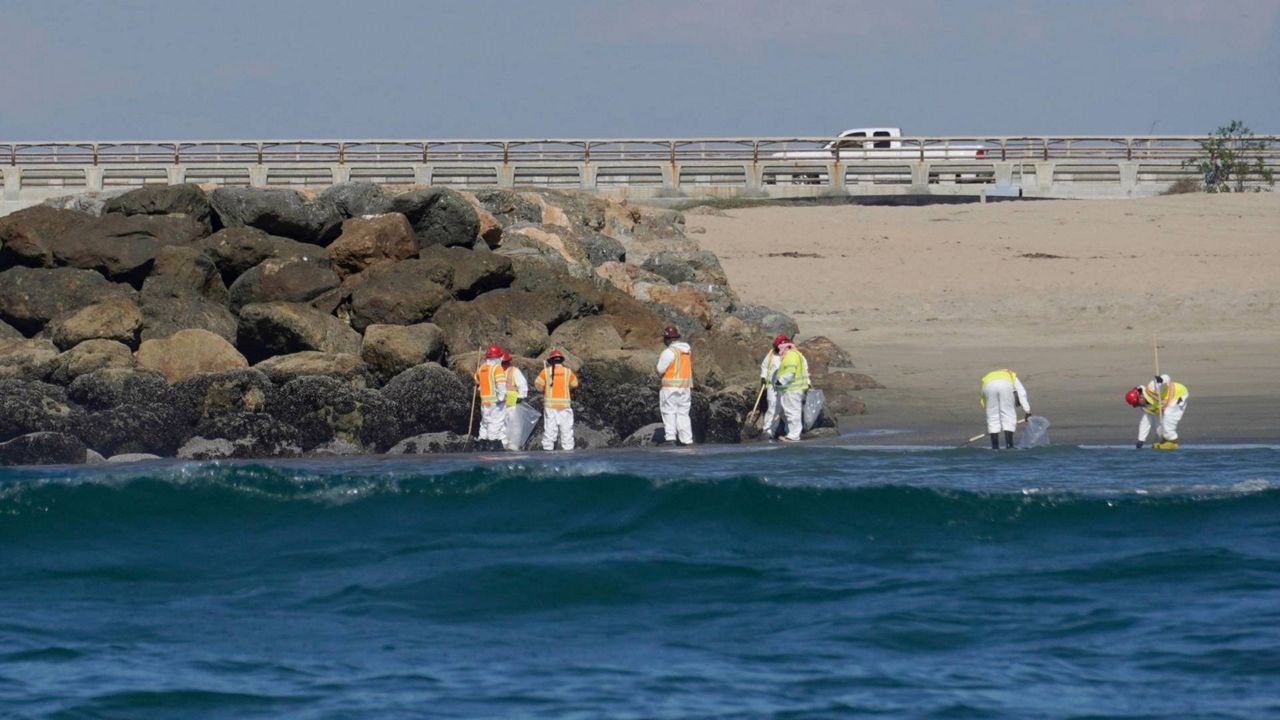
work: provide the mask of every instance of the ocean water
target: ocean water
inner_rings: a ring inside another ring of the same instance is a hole
[[[1170,453],[1101,447],[1002,452],[968,449],[809,446],[589,452],[554,456],[461,456],[273,462],[158,463],[128,467],[0,469],[0,718],[817,718],[868,716],[943,718],[1252,718],[1280,716],[1280,448],[1193,447]]]

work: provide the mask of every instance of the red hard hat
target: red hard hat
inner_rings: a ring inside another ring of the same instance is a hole
[[[1125,401],[1130,405],[1134,407],[1139,407],[1141,400],[1141,390],[1137,387],[1133,387],[1125,393]]]
[[[663,331],[663,339],[672,339],[679,338],[680,334],[677,328],[673,326],[667,326]]]
[[[511,362],[512,358],[511,354],[507,351],[503,350],[501,356],[501,361],[503,364],[507,364]]]
[[[490,344],[487,349],[484,357],[487,359],[501,357],[503,350],[498,344]]]
[[[788,343],[792,341],[787,335],[783,334],[778,334],[774,339],[772,344],[775,348],[779,346],[784,343]]]
[[[563,360],[564,356],[558,349],[554,349],[550,351],[547,357],[548,361],[555,359]]]

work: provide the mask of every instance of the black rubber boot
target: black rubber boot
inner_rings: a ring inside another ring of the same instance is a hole
[[[994,451],[999,449],[999,437],[998,433],[989,433],[991,447]]]
[[[1012,449],[1014,446],[1014,432],[1010,431],[1004,431],[1005,441],[1005,447],[1008,449]]]

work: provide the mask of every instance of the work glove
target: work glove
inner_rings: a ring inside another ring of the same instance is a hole
[[[761,378],[760,382],[761,386],[767,386],[769,383],[767,378]]]
[[[1136,449],[1140,449],[1144,446],[1142,441],[1138,441],[1137,443],[1136,441],[1135,447]]]

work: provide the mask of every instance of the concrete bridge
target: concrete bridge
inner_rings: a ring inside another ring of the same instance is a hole
[[[1157,195],[1179,180],[1200,178],[1188,162],[1200,157],[1206,136],[1079,136],[909,137],[887,141],[853,141],[829,137],[634,139],[338,140],[0,142],[0,215],[65,194],[126,190],[146,184],[198,183],[204,185],[310,189],[348,181],[368,181],[390,186],[441,185],[464,189],[497,188],[555,188],[599,192],[617,197],[664,202],[730,197],[795,198],[837,195],[978,195],[1062,198],[1123,198]],[[1269,135],[1260,156],[1268,167],[1280,170],[1280,139]]]

